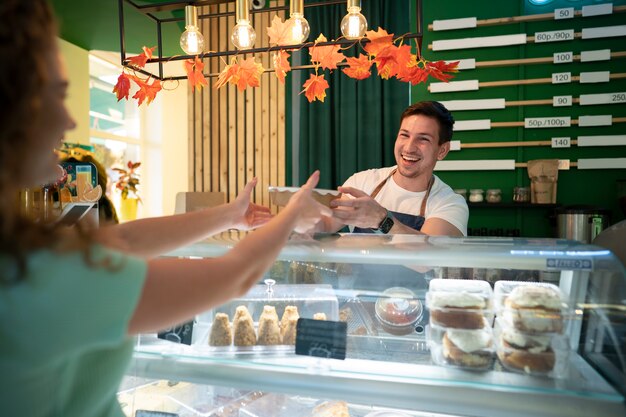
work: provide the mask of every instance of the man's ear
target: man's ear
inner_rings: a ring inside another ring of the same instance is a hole
[[[440,146],[438,151],[437,158],[439,160],[443,160],[446,156],[450,150],[450,141],[448,141],[446,142]]]

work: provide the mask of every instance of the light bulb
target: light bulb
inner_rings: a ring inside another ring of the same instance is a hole
[[[348,14],[344,16],[341,22],[340,28],[343,35],[346,39],[359,39],[363,37],[367,29],[367,21],[365,17],[360,12],[360,7],[356,6],[348,7]]]
[[[308,22],[301,13],[292,13],[290,18],[287,22],[291,30],[292,36],[292,40],[294,44],[304,43],[308,38],[310,31],[310,27]]]
[[[237,49],[246,49],[250,48],[254,45],[256,37],[256,33],[254,29],[247,20],[242,19],[238,21],[237,25],[234,26],[232,32],[231,36],[231,40],[234,45]]]
[[[192,26],[188,26],[181,36],[180,41],[180,45],[184,52],[189,55],[195,55],[201,53],[204,49],[204,40],[203,36],[196,27]]]
[[[189,55],[195,55],[201,53],[204,49],[204,38],[198,28],[198,20],[196,7],[189,5],[185,7],[185,31],[181,34],[180,41],[180,45],[184,52]]]

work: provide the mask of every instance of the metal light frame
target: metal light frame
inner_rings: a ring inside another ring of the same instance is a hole
[[[161,81],[168,80],[179,80],[186,79],[186,76],[163,77],[163,62],[192,59],[197,55],[178,55],[170,57],[163,56],[162,24],[185,21],[185,17],[159,18],[153,14],[157,12],[176,10],[184,10],[185,6],[192,5],[198,7],[230,3],[237,0],[208,0],[186,1],[170,1],[157,4],[141,5],[132,0],[118,0],[118,7],[120,38],[121,66],[129,67],[126,56],[124,14],[124,8],[126,3],[155,22],[157,26],[157,40],[158,58],[147,59],[147,63],[158,63],[159,70],[158,75],[132,66],[133,70]],[[206,53],[199,54],[199,58],[208,58],[253,53],[268,52],[289,49],[289,50],[315,46],[315,42],[308,42],[297,45],[278,46]],[[422,0],[415,0],[416,10],[417,31],[403,36],[404,39],[417,39],[419,50],[422,50],[423,23],[422,8]],[[346,4],[348,0],[329,0],[323,2],[304,4],[304,8]],[[222,13],[198,14],[198,20],[216,18],[235,15],[235,12],[226,12]],[[354,40],[340,40],[316,43],[320,46],[331,45],[339,45],[346,46],[354,44]],[[250,10],[251,14],[262,12],[267,12],[289,10],[289,5],[284,6],[270,7],[257,10]],[[299,67],[292,67],[292,70],[310,69],[310,64]],[[215,76],[217,74],[203,74],[208,77]],[[365,43],[370,41],[365,38],[360,41]]]

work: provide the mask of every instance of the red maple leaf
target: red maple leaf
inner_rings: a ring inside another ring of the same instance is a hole
[[[310,103],[317,99],[323,102],[326,95],[325,91],[329,86],[328,82],[325,80],[323,75],[319,76],[311,74],[310,78],[303,85],[304,90],[300,92],[300,94],[304,93]]]
[[[233,84],[236,84],[238,80],[239,66],[237,62],[236,58],[232,57],[231,64],[226,65],[226,66],[219,75],[217,80],[214,85],[214,88],[218,89],[225,85],[233,80]]]
[[[273,63],[275,71],[276,76],[281,83],[284,84],[286,75],[287,72],[291,71],[290,64],[288,60],[289,56],[290,56],[288,52],[281,50],[274,54],[273,59]]]
[[[238,78],[236,82],[231,81],[232,84],[236,84],[239,91],[243,92],[248,86],[253,87],[260,87],[260,81],[259,77],[264,71],[262,64],[256,63],[253,56],[249,58],[241,61],[239,65]]]
[[[371,70],[370,70],[372,63],[367,55],[361,55],[357,58],[352,58],[350,57],[346,58],[348,64],[348,68],[341,69],[345,74],[350,77],[358,80],[362,80],[367,78],[371,76]]]
[[[118,103],[122,98],[128,99],[130,87],[130,80],[123,71],[122,74],[118,77],[118,81],[114,87],[113,91],[116,95]]]
[[[405,70],[402,74],[398,74],[398,79],[405,82],[410,82],[413,86],[426,81],[428,77],[428,72],[416,64],[416,65],[410,67]]]
[[[398,48],[394,45],[390,45],[383,49],[378,52],[374,60],[372,61],[376,63],[378,74],[384,79],[388,79],[393,76],[397,74],[398,70],[398,66],[397,59]]]
[[[364,49],[371,55],[375,56],[381,51],[392,44],[394,34],[389,34],[383,29],[379,27],[377,31],[366,31],[366,38],[370,40],[370,43],[365,44]]]
[[[208,83],[206,79],[203,74],[204,63],[196,56],[193,60],[189,59],[184,61],[184,65],[187,75],[189,83],[191,89],[197,88],[199,91],[204,85],[205,87]]]
[[[321,34],[316,40],[314,46],[310,48],[311,62],[316,66],[320,66],[324,69],[337,69],[337,63],[342,62],[345,58],[344,54],[338,51],[342,48],[338,45],[317,46],[317,43],[323,42],[327,42],[327,40],[323,34]]]
[[[143,48],[143,52],[140,54],[134,57],[129,58],[129,64],[139,68],[144,68],[148,59],[151,59],[153,55],[153,52],[156,47],[148,48],[144,46]]]
[[[457,68],[459,61],[452,62],[448,64],[445,63],[445,61],[438,61],[434,62],[426,62],[426,70],[429,75],[435,78],[444,82],[447,82],[455,76],[450,74],[446,74],[446,72],[458,72]]]
[[[290,24],[282,21],[282,19],[275,15],[272,21],[271,26],[267,28],[267,33],[269,40],[270,45],[291,45],[301,43],[293,40],[292,29]]]
[[[139,107],[145,99],[147,104],[149,104],[155,99],[156,95],[162,88],[160,81],[161,80],[155,79],[152,84],[148,84],[149,78],[146,82],[134,76],[131,77],[139,87],[139,90],[134,94],[133,98],[138,100]]]

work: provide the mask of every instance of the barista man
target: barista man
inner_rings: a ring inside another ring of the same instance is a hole
[[[332,202],[333,218],[324,218],[324,231],[335,232],[347,224],[354,233],[412,234],[466,236],[469,211],[464,198],[456,193],[432,172],[437,162],[449,153],[454,121],[449,111],[441,104],[435,101],[423,101],[411,105],[401,114],[400,127],[394,146],[394,153],[397,166],[366,170],[352,175],[338,190],[343,193],[343,197]]]

